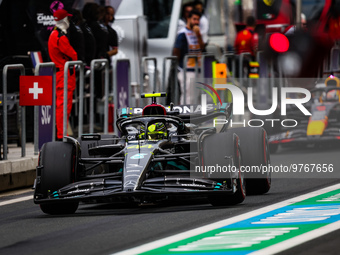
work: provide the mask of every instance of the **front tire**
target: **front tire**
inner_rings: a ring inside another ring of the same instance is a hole
[[[76,156],[75,151],[75,147],[73,144],[60,142],[50,142],[44,144],[41,151],[41,158],[40,160],[42,168],[41,173],[41,177],[40,192],[45,199],[51,194],[56,191],[65,186],[75,181],[75,158]],[[41,209],[44,213],[53,215],[62,214],[72,214],[77,210],[79,202],[71,201],[66,202],[50,203],[44,203],[40,205]]]

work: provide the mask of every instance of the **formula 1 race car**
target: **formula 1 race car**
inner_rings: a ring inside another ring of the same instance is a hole
[[[278,150],[279,145],[286,146],[304,146],[310,144],[323,145],[321,144],[333,145],[340,144],[340,87],[336,86],[324,85],[328,83],[326,81],[325,84],[321,84],[310,91],[312,100],[305,107],[310,111],[311,116],[304,117],[298,116],[299,108],[286,114],[292,119],[298,119],[296,127],[282,131],[281,133],[269,136],[269,144],[270,152],[273,153]],[[333,77],[330,81],[337,79]]]
[[[262,128],[239,128],[229,129],[227,124],[223,125],[218,133],[216,128],[199,125],[218,117],[231,118],[232,104],[224,104],[208,110],[206,115],[202,115],[200,111],[194,112],[195,106],[175,106],[164,107],[156,102],[156,97],[165,96],[165,92],[164,93],[142,94],[143,98],[151,97],[153,103],[143,108],[128,108],[118,109],[118,118],[116,122],[120,136],[105,134],[84,134],[79,138],[65,137],[63,142],[50,142],[43,145],[39,155],[39,161],[36,171],[34,202],[40,205],[42,211],[48,214],[57,214],[74,213],[77,209],[80,201],[130,202],[139,203],[153,203],[171,198],[193,197],[206,197],[213,206],[235,205],[244,201],[247,192],[260,194],[268,192],[271,184],[271,177],[270,173],[257,172],[251,175],[240,170],[241,166],[267,166],[270,161],[266,131]],[[234,169],[216,176],[213,171],[206,171],[196,172],[200,168],[218,165],[224,169]],[[193,111],[185,113],[189,108]]]

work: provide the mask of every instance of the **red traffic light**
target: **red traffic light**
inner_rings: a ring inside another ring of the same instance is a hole
[[[279,33],[275,33],[271,35],[270,34],[269,43],[270,47],[275,51],[279,53],[281,53],[286,52],[289,48],[289,41],[287,37],[283,34]]]

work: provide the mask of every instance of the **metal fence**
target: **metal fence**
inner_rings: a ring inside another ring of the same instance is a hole
[[[64,74],[64,97],[63,120],[63,135],[67,136],[67,104],[68,96],[67,98],[68,86],[68,71],[70,67],[75,67],[79,68],[79,92],[75,101],[79,105],[77,113],[78,115],[78,134],[83,134],[84,118],[83,120],[84,111],[84,63],[81,61],[69,61],[65,63]],[[3,159],[7,160],[8,143],[7,98],[7,82],[8,72],[11,70],[20,70],[20,76],[25,75],[25,67],[21,64],[15,64],[13,65],[5,65],[3,71]],[[109,65],[108,60],[96,59],[91,62],[90,89],[90,119],[89,128],[90,132],[93,132],[94,114],[94,74],[98,64],[104,66],[105,84],[104,94],[109,96]],[[52,68],[52,90],[54,96],[52,102],[52,124],[53,128],[52,133],[52,141],[55,141],[56,131],[55,133],[56,113],[56,68],[54,63],[51,62],[47,63],[38,63],[34,71],[36,76],[40,75],[41,69],[47,67]],[[26,125],[25,112],[26,106],[20,106],[21,116],[21,142],[22,150],[21,157],[26,157]],[[39,114],[39,106],[34,106],[34,154],[37,155],[39,150],[39,122],[38,118]],[[108,96],[104,96],[104,127],[103,129],[104,133],[108,133]],[[115,71],[113,75],[116,76]]]
[[[7,136],[8,134],[7,123],[7,81],[8,71],[11,70],[20,70],[20,76],[25,75],[25,69],[23,65],[21,64],[14,64],[12,65],[8,65],[4,66],[3,73],[3,160],[7,160],[8,145],[8,141]],[[21,124],[22,132],[21,141],[22,151],[21,156],[24,157],[26,156],[26,129],[25,110],[25,106],[21,106]]]

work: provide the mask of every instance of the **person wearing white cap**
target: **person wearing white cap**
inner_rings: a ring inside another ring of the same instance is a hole
[[[64,91],[64,66],[67,61],[73,61],[78,59],[76,52],[70,44],[69,40],[66,35],[69,26],[69,22],[68,17],[73,16],[63,9],[55,11],[53,15],[56,22],[56,25],[49,38],[48,43],[48,49],[51,60],[55,63],[57,71],[56,74],[56,118],[57,136],[57,140],[61,140],[63,137],[63,113]],[[76,85],[76,79],[75,74],[73,66],[68,72],[68,95],[67,120],[71,112],[73,95]]]

